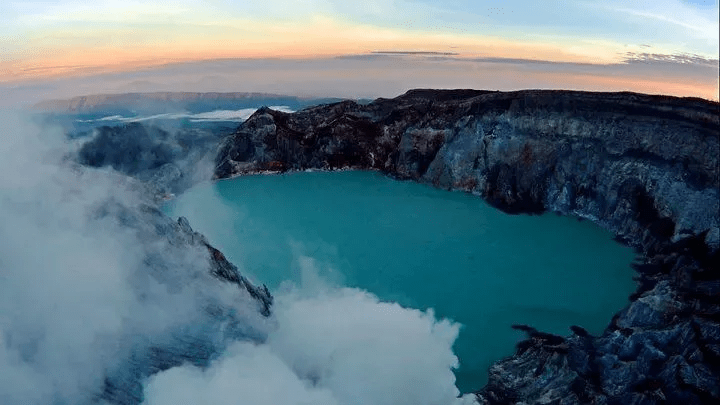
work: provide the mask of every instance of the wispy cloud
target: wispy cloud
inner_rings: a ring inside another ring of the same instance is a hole
[[[255,92],[320,97],[340,97],[361,98],[394,97],[412,88],[471,88],[497,90],[516,90],[529,88],[604,91],[627,91],[718,99],[718,76],[717,59],[686,59],[681,63],[666,54],[641,48],[634,53],[620,53],[616,62],[604,64],[553,62],[520,58],[477,57],[398,55],[361,53],[354,56],[297,60],[287,59],[229,59],[180,63],[139,71],[96,75],[83,78],[71,78],[0,85],[0,92],[6,96],[0,103],[22,102],[27,104],[49,99],[62,99],[91,94],[182,91],[199,92]],[[644,57],[643,53],[666,56]]]
[[[695,10],[685,7],[679,7],[675,4],[672,4],[669,9],[665,8],[663,14],[655,10],[649,11],[645,9],[621,8],[616,9],[616,11],[643,18],[672,24],[683,28],[703,39],[717,41],[718,37],[718,21],[716,17],[715,19],[705,18],[708,16],[698,14]]]
[[[695,65],[714,68],[718,68],[718,59],[712,59],[703,57],[699,55],[687,54],[665,54],[649,53],[627,52],[625,62],[662,62],[686,65]]]
[[[691,53],[717,58],[718,52],[718,2],[701,6],[688,1],[674,0],[639,0],[635,1],[621,0],[609,0],[602,2],[584,2],[586,9],[605,14],[625,24],[623,31],[629,32],[629,38],[647,38],[642,43],[652,45],[656,48],[664,48],[663,53]]]
[[[110,0],[90,3],[79,1],[66,1],[46,3],[36,3],[32,6],[17,4],[17,9],[22,12],[15,18],[18,22],[38,27],[44,24],[53,23],[67,24],[81,22],[87,23],[96,22],[124,22],[128,23],[149,22],[157,22],[178,17],[190,19],[195,8],[183,1],[170,4],[157,2],[119,1]]]
[[[138,70],[169,63],[238,58],[249,59],[270,58],[305,59],[367,54],[371,52],[433,52],[435,57],[454,56],[468,58],[523,59],[536,61],[604,65],[624,62],[630,54],[694,55],[711,60],[718,58],[718,35],[717,4],[701,7],[679,0],[628,0],[547,2],[541,7],[527,0],[489,1],[375,0],[371,3],[353,4],[336,0],[278,0],[270,8],[264,1],[182,0],[169,7],[157,1],[127,3],[116,0],[89,5],[78,0],[63,0],[46,3],[1,3],[0,11],[0,32],[5,33],[0,53],[0,82],[16,83],[24,80]],[[476,79],[452,85],[466,87],[476,85]],[[663,78],[650,75],[642,79],[662,83]],[[448,81],[432,80],[420,84],[426,86]],[[281,87],[258,90],[286,92]],[[326,82],[318,77],[309,77],[310,82]],[[257,88],[252,82],[245,82],[245,88]],[[349,79],[343,72],[332,75]],[[189,84],[177,83],[185,89]]]
[[[190,113],[186,112],[178,113],[165,113],[146,116],[127,117],[119,115],[108,116],[96,119],[85,120],[79,119],[78,122],[138,122],[158,120],[170,120],[187,119],[193,122],[215,122],[219,121],[240,122],[244,121],[252,115],[258,109],[254,108],[247,108],[238,110],[218,110],[200,113]],[[287,106],[270,106],[271,109],[290,113],[294,111]]]
[[[0,393],[0,404],[96,403],[108,380],[132,384],[145,367],[153,367],[147,353],[152,346],[174,347],[162,353],[193,353],[176,336],[210,351],[216,350],[228,330],[209,313],[208,308],[236,308],[238,319],[252,331],[266,321],[250,305],[252,298],[238,289],[211,276],[207,252],[202,246],[183,242],[174,231],[174,222],[152,209],[138,182],[114,172],[77,167],[65,158],[73,149],[60,130],[35,126],[14,114],[0,113],[5,126],[0,131],[0,170],[13,175],[0,177]]]
[[[0,53],[0,60],[13,61],[5,76],[12,76],[16,71],[71,64],[90,66],[139,63],[143,60],[191,60],[227,57],[299,57],[353,54],[375,50],[406,49],[498,57],[527,57],[539,60],[602,63],[641,44],[651,45],[661,53],[690,53],[711,57],[717,54],[717,15],[676,0],[630,2],[615,0],[599,3],[581,1],[551,2],[540,8],[527,0],[513,0],[500,3],[411,0],[374,0],[370,3],[351,3],[332,0],[277,0],[271,8],[261,1],[245,1],[239,4],[221,0],[181,0],[170,6],[166,2],[109,1],[90,3],[75,0],[46,3],[8,3],[1,6],[6,45]]]
[[[421,56],[456,56],[460,54],[454,52],[448,52],[426,51],[405,51],[399,50],[397,51],[372,51],[371,54],[388,55],[398,55]]]

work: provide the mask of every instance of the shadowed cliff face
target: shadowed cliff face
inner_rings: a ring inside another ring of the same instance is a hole
[[[482,196],[493,205],[509,213],[536,213],[552,211],[591,219],[645,253],[637,268],[638,289],[628,306],[614,318],[602,336],[592,337],[578,327],[570,337],[551,336],[525,327],[530,339],[519,344],[516,355],[491,366],[489,383],[477,398],[484,403],[546,402],[569,403],[704,403],[720,401],[720,322],[718,257],[720,124],[717,103],[701,100],[623,93],[595,93],[560,91],[489,92],[466,90],[414,90],[394,99],[379,99],[365,106],[348,101],[287,114],[261,108],[221,145],[216,162],[216,179],[251,173],[309,169],[375,169],[395,177],[429,183],[441,188],[465,190]]]
[[[234,340],[260,342],[266,338],[265,333],[253,320],[269,316],[273,299],[266,286],[258,287],[251,284],[221,252],[209,244],[205,237],[192,229],[186,218],[181,217],[175,222],[153,206],[144,204],[134,207],[111,203],[104,206],[95,214],[99,217],[112,217],[122,227],[134,233],[149,248],[144,259],[149,276],[158,280],[171,291],[190,286],[201,286],[217,296],[221,295],[220,288],[229,287],[232,297],[243,301],[248,310],[247,314],[239,315],[224,302],[208,300],[202,310],[202,316],[192,324],[191,328],[172,330],[168,337],[149,339],[145,345],[138,344],[126,358],[122,358],[117,368],[107,371],[102,390],[97,399],[100,403],[125,404],[140,404],[143,400],[143,384],[149,376],[165,370],[187,364],[205,367],[227,347],[227,342]],[[179,257],[188,252],[196,253],[208,261],[199,263],[198,274],[189,277],[180,273],[175,263],[169,262],[167,257]],[[203,270],[207,270],[212,277],[205,280]]]
[[[218,131],[194,128],[164,129],[155,125],[145,125],[138,123],[129,123],[118,126],[102,126],[95,128],[73,156],[79,164],[91,167],[109,167],[142,181],[158,196],[180,193],[202,179],[206,179],[212,171],[212,159],[218,144],[222,138]]]
[[[392,100],[380,99],[367,105],[346,102],[315,107],[291,115],[262,108],[224,142],[217,159],[216,178],[263,171],[354,168],[379,170],[402,179],[412,179],[449,189],[460,189],[480,194],[492,204],[508,212],[539,212],[551,210],[595,219],[608,228],[636,243],[682,238],[708,230],[707,243],[718,247],[718,105],[707,101],[622,93],[595,93],[552,91],[497,92],[416,90]]]

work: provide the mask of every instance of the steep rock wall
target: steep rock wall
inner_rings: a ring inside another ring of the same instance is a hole
[[[511,213],[536,213],[552,211],[591,219],[644,253],[643,259],[636,265],[638,288],[627,307],[617,314],[602,336],[591,336],[578,326],[569,337],[552,336],[522,325],[530,338],[518,345],[518,353],[491,366],[489,383],[477,396],[482,403],[677,403],[704,403],[720,401],[720,321],[719,222],[718,165],[720,129],[717,104],[704,100],[622,93],[595,93],[564,91],[524,91],[504,93],[468,90],[414,90],[394,99],[380,99],[363,106],[350,101],[310,108],[291,114],[261,108],[221,145],[216,162],[216,179],[251,173],[311,169],[374,169],[396,177],[479,194],[496,207]]]
[[[349,101],[317,107],[290,114],[262,108],[225,141],[218,156],[216,178],[263,171],[354,168],[380,170],[393,176],[427,182],[446,189],[461,189],[482,195],[491,203],[507,212],[539,212],[550,210],[591,218],[635,244],[679,239],[707,231],[706,242],[716,249],[720,240],[718,232],[718,105],[707,101],[622,93],[590,93],[557,91],[491,92],[420,90],[389,100],[380,99],[366,106]]]

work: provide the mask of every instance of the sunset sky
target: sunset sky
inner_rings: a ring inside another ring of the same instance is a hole
[[[147,90],[168,90],[171,83],[158,80],[157,68],[177,72],[177,66],[212,60],[266,61],[242,73],[257,76],[251,84],[231,75],[232,69],[212,73],[213,79],[226,82],[233,91],[283,90],[271,77],[262,76],[263,71],[274,70],[296,85],[288,90],[310,92],[297,82],[309,79],[288,65],[288,60],[319,69],[314,74],[333,79],[322,85],[331,93],[332,83],[353,75],[354,69],[400,90],[403,86],[428,87],[478,87],[504,89],[535,87],[563,87],[596,90],[626,90],[717,98],[718,69],[718,1],[680,0],[529,1],[525,0],[480,1],[370,0],[359,2],[332,0],[284,0],[262,1],[201,0],[150,1],[121,0],[103,1],[51,0],[27,1],[0,1],[0,85],[13,91],[31,84],[46,86],[48,96],[66,94],[80,76],[86,79],[84,91],[110,91],[139,83],[138,77],[117,76],[140,71],[155,76]],[[368,54],[369,58],[356,58],[339,71],[331,68],[341,58]],[[443,82],[443,65],[461,72],[460,76]],[[200,76],[180,90],[203,90]],[[330,95],[366,96],[349,88]],[[177,76],[174,83],[187,83],[192,72],[186,70],[182,79]],[[360,85],[370,95],[382,93],[382,86],[373,92]],[[384,68],[381,59],[398,61]],[[107,81],[116,80],[116,87],[107,87]],[[212,84],[204,90],[218,90]]]

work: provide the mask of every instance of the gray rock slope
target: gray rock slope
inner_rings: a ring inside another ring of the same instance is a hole
[[[131,336],[132,348],[127,355],[120,358],[115,368],[106,372],[103,391],[98,393],[97,402],[120,405],[135,405],[143,402],[143,384],[150,375],[188,363],[204,368],[224,350],[228,342],[241,340],[259,342],[265,340],[264,318],[269,316],[273,299],[266,287],[257,287],[251,284],[223,254],[208,243],[204,236],[194,231],[184,217],[174,221],[150,204],[132,206],[110,201],[98,208],[94,214],[99,219],[108,218],[135,235],[145,248],[142,269],[135,275],[137,292],[149,301],[153,299],[152,285],[162,285],[170,294],[181,295],[198,307],[199,313],[191,319],[186,319],[176,326],[155,336]],[[222,298],[228,290],[229,295]]]
[[[86,140],[78,150],[75,159],[82,165],[92,167],[109,167],[140,180],[152,188],[155,194],[161,195],[181,192],[198,182],[202,176],[209,174],[210,166],[208,161],[208,172],[204,170],[206,155],[213,154],[222,137],[213,131],[198,129],[181,129],[165,130],[156,126],[137,123],[130,123],[119,126],[101,126],[94,129],[93,136]]]
[[[602,336],[590,336],[579,326],[567,337],[554,336],[520,325],[529,338],[518,345],[516,354],[491,366],[489,384],[477,395],[481,403],[636,403],[720,403],[720,306],[718,165],[720,128],[718,104],[704,100],[624,93],[596,93],[565,91],[492,92],[469,90],[414,90],[394,99],[379,99],[365,106],[349,101],[310,108],[291,114],[261,108],[222,143],[216,161],[216,179],[251,173],[309,169],[375,169],[395,177],[478,194],[497,207],[509,213],[538,213],[550,211],[592,219],[644,254],[636,265],[638,288],[629,305],[615,316]]]

